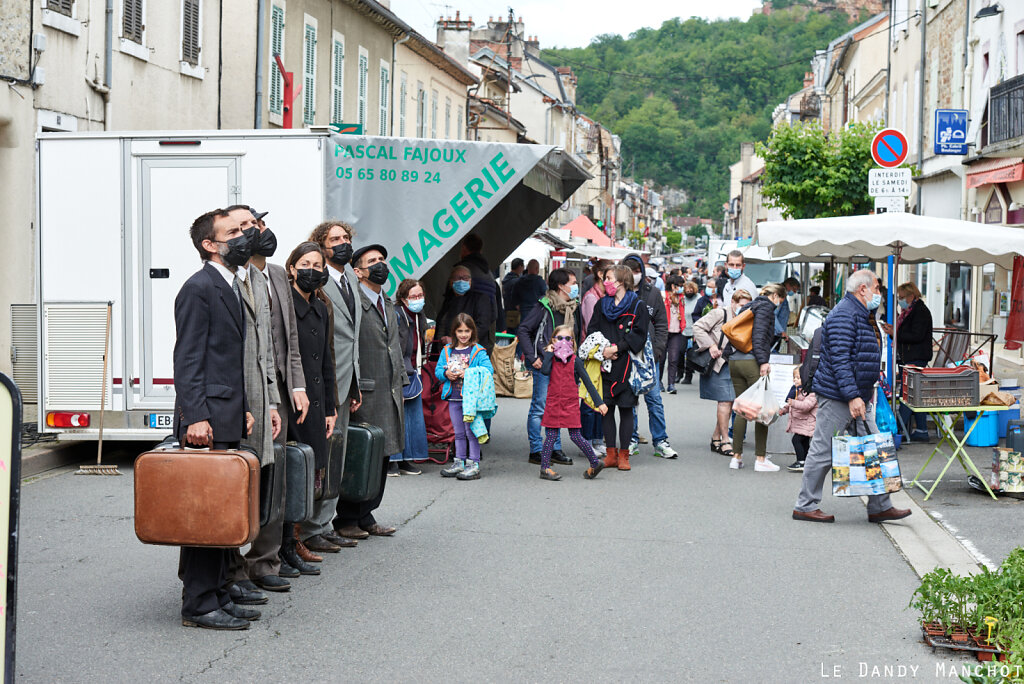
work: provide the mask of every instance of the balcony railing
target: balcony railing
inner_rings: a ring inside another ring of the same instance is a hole
[[[1007,80],[991,88],[988,118],[988,143],[992,144],[1024,136],[1024,74]]]

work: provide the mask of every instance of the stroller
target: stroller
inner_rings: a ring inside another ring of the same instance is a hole
[[[443,384],[436,379],[435,372],[442,347],[439,341],[434,341],[431,345],[427,358],[421,370],[423,410],[427,436],[429,460],[438,464],[446,464],[451,457],[454,445],[454,431],[448,409],[448,402],[442,399]],[[433,455],[441,456],[440,460]]]

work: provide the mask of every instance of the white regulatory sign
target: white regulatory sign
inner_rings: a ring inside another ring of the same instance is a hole
[[[874,197],[885,196],[895,196],[906,197],[911,194],[911,173],[909,168],[884,169],[880,168],[869,169],[869,178],[868,189],[869,195]]]
[[[885,213],[905,213],[906,198],[902,196],[876,196],[874,202],[875,214]]]

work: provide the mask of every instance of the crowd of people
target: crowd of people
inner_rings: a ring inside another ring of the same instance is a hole
[[[261,614],[251,606],[269,602],[267,592],[288,591],[296,577],[319,574],[323,557],[372,536],[389,537],[397,531],[375,519],[389,477],[418,475],[428,452],[423,399],[424,385],[438,386],[454,431],[452,460],[440,475],[465,481],[481,478],[481,453],[497,408],[491,355],[499,332],[513,333],[518,353],[533,379],[526,429],[530,463],[538,465],[541,480],[561,480],[554,466],[574,463],[560,441],[563,428],[589,462],[582,476],[593,480],[606,467],[628,472],[641,444],[637,411],[641,395],[646,403],[654,455],[670,460],[679,456],[669,442],[661,390],[675,394],[675,385],[693,383],[689,353],[708,352],[711,362],[699,378],[699,397],[716,403],[710,450],[728,457],[730,469],[742,468],[746,420],[733,412],[733,400],[768,373],[770,353],[786,331],[798,281],[756,287],[744,274],[743,253],[731,252],[723,267],[653,271],[639,254],[589,264],[584,273],[557,267],[542,279],[537,261],[512,260],[510,272],[499,283],[482,253],[483,241],[473,233],[462,240],[460,260],[451,270],[431,329],[423,282],[403,279],[390,299],[383,291],[390,278],[387,249],[379,244],[354,245],[354,227],[335,219],[316,226],[279,267],[266,261],[277,252],[277,240],[261,212],[241,204],[208,212],[195,220],[189,233],[204,266],[184,284],[175,301],[175,434],[182,445],[218,449],[252,448],[265,466],[274,459],[274,443],[299,442],[311,447],[320,475],[334,449],[344,449],[350,423],[367,423],[382,428],[386,456],[378,490],[366,501],[352,503],[338,495],[317,499],[311,517],[294,525],[277,518],[262,526],[248,551],[182,546],[178,573],[183,583],[182,624],[211,629],[244,629]],[[878,307],[878,278],[860,270],[849,278],[847,292],[817,337],[816,369],[797,373],[787,406],[797,460],[789,469],[804,472],[794,519],[831,522],[818,506],[830,462],[830,437],[853,417],[868,419],[880,360],[880,341],[870,313]],[[905,313],[898,321],[901,361],[919,362],[924,311],[917,288],[900,286]],[[722,328],[745,310],[752,313],[752,350],[740,353],[731,345]],[[754,424],[755,472],[779,471],[767,456],[767,426]],[[870,498],[869,519],[878,522],[907,516],[881,496]]]

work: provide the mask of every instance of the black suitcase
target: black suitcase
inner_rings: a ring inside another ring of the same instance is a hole
[[[315,456],[312,448],[305,444],[290,441],[285,448],[287,466],[285,470],[286,482],[286,489],[284,511],[284,520],[288,523],[304,522],[312,518],[314,511],[314,500]]]
[[[328,460],[323,476],[322,489],[318,491],[317,499],[324,498],[332,498],[339,495],[346,457],[345,442],[340,431],[336,429],[328,441]]]
[[[273,461],[260,467],[260,527],[266,526],[272,521],[281,519],[283,501],[283,493],[280,484],[285,475],[285,458],[284,447],[274,442],[273,449]]]
[[[384,449],[385,435],[380,427],[364,423],[351,424],[348,429],[344,472],[341,480],[340,499],[349,503],[361,503],[372,499],[379,491],[382,483],[384,462],[387,457]]]

